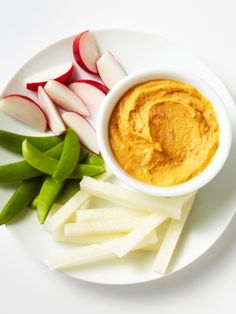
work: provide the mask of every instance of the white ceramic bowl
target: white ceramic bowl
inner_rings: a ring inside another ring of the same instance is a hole
[[[183,195],[190,193],[199,189],[211,181],[222,168],[228,156],[230,150],[232,134],[229,119],[224,105],[221,98],[217,93],[207,82],[193,74],[179,69],[158,69],[156,70],[147,70],[129,75],[120,81],[109,93],[106,97],[102,105],[98,118],[97,126],[98,142],[100,150],[108,167],[114,174],[118,178],[130,187],[141,192],[155,196],[170,197]],[[161,187],[143,183],[130,176],[119,164],[112,152],[109,141],[108,130],[109,121],[112,113],[120,98],[132,87],[138,84],[155,79],[170,79],[179,81],[193,86],[203,94],[207,98],[211,101],[216,113],[220,128],[220,143],[215,155],[207,167],[197,176],[182,184],[168,187]]]

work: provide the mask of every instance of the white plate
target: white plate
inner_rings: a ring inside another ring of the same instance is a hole
[[[235,212],[236,206],[236,186],[234,181],[236,152],[236,110],[233,99],[219,78],[205,65],[197,58],[184,49],[172,42],[153,34],[126,30],[100,30],[94,32],[101,51],[109,50],[114,54],[129,73],[145,68],[170,67],[181,67],[196,74],[201,77],[206,79],[219,94],[222,98],[228,110],[232,125],[233,133],[233,139],[231,153],[222,171],[210,184],[199,192],[196,202],[183,234],[181,243],[178,247],[169,270],[169,275],[185,267],[194,261],[210,248],[220,236],[231,220]],[[163,277],[152,271],[152,264],[156,253],[143,253],[135,252],[123,259],[88,266],[66,271],[65,273],[75,278],[91,282],[110,284],[128,284],[146,282]],[[54,44],[45,49],[30,60],[18,71],[3,91],[3,95],[13,92],[23,92],[31,97],[35,97],[33,92],[25,91],[22,79],[36,72],[48,67],[73,60],[72,49],[73,37],[69,37]],[[46,233],[38,222],[34,211],[30,210],[24,218],[7,226],[8,230],[14,235],[30,253],[44,262],[47,256],[69,245],[55,244],[50,236]],[[27,134],[39,135],[39,133],[28,128],[5,115],[0,114],[0,124],[2,129]],[[0,197],[1,207],[7,201],[14,189],[15,185],[8,184],[1,187]],[[4,163],[17,160],[19,157],[0,148],[0,162]],[[79,69],[79,77],[90,77]]]

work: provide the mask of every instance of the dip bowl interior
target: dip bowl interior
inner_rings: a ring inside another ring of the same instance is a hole
[[[196,191],[201,188],[212,180],[222,168],[228,156],[230,150],[232,134],[230,123],[224,104],[221,98],[213,88],[206,81],[191,73],[178,69],[158,69],[156,70],[148,70],[134,73],[129,75],[120,81],[109,93],[106,97],[101,107],[98,118],[97,125],[97,132],[99,148],[108,167],[114,174],[119,179],[124,183],[135,190],[151,195],[165,197],[172,197],[184,195]],[[189,180],[181,184],[165,187],[146,184],[132,177],[121,167],[113,154],[109,140],[109,123],[113,110],[122,96],[131,88],[139,84],[149,81],[159,79],[166,79],[178,81],[193,86],[204,96],[210,101],[215,110],[216,117],[220,128],[219,139],[219,145],[215,154],[211,161],[201,173]]]

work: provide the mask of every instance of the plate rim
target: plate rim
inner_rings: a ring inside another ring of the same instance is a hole
[[[224,93],[228,98],[228,102],[230,99],[231,105],[235,105],[235,113],[236,109],[235,102],[230,92],[220,77],[216,74],[214,70],[203,61],[202,58],[195,54],[189,49],[183,45],[176,41],[168,38],[164,36],[160,35],[156,32],[143,30],[132,28],[97,28],[91,29],[95,34],[109,31],[110,32],[114,31],[117,32],[131,32],[138,33],[143,35],[152,36],[174,45],[181,49],[186,51],[190,56],[198,60],[205,69],[213,76],[215,81],[219,84]],[[185,270],[188,267],[190,267],[196,262],[208,251],[213,248],[228,228],[231,223],[234,216],[236,212],[236,205],[234,210],[230,216],[226,225],[221,232],[217,234],[217,237],[207,249],[199,255],[193,260],[184,266],[178,269],[173,272],[167,273],[164,275],[157,274],[160,276],[159,277],[134,281],[134,280],[126,282],[108,282],[100,280],[100,281],[75,277],[69,272],[63,270],[61,271],[57,271],[71,278],[85,282],[86,282],[104,285],[119,286],[134,285],[166,279],[173,275]],[[15,71],[6,84],[4,84],[0,91],[0,97],[12,82],[17,74],[26,66],[31,63],[33,59],[45,51],[51,48],[55,45],[59,44],[67,40],[73,39],[77,34],[71,34],[55,41],[44,47],[33,55]],[[7,232],[10,232],[25,251],[27,251],[35,258],[45,265],[45,261],[34,254],[31,253],[27,246],[25,247],[21,241],[17,238],[11,230],[10,226],[6,225]],[[74,63],[74,59],[72,62]]]

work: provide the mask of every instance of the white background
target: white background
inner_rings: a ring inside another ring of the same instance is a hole
[[[108,28],[131,28],[155,32],[179,43],[195,53],[219,75],[236,100],[236,2],[232,0],[146,0],[142,1],[136,0],[93,0],[39,0],[0,0],[0,90],[23,63],[34,54],[52,42],[85,29]],[[221,238],[204,256],[186,269],[166,279],[156,282],[134,286],[113,287],[89,284],[71,279],[60,273],[52,272],[24,251],[4,227],[0,228],[0,314],[35,314],[94,313],[98,314],[123,313],[164,313],[186,314],[205,313],[209,314],[236,313],[236,217]]]

